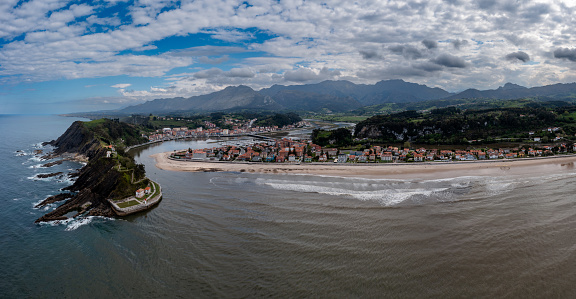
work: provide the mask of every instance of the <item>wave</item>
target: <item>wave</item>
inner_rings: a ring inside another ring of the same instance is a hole
[[[38,173],[33,176],[27,177],[27,179],[37,181],[55,181],[59,183],[69,180],[68,175],[64,173],[53,176],[47,177],[38,177],[42,175],[47,175],[50,173]]]
[[[99,216],[82,216],[75,218],[70,218],[63,220],[58,220],[43,222],[38,223],[41,226],[48,226],[52,227],[61,226],[65,226],[65,231],[73,231],[81,227],[89,224],[97,220],[110,221],[117,220],[114,218]]]
[[[307,184],[303,182],[292,183],[284,182],[259,182],[263,184],[278,190],[324,194],[334,196],[340,196],[349,197],[363,201],[376,201],[385,206],[397,205],[410,199],[418,200],[422,198],[428,198],[448,190],[448,188],[387,188],[390,187],[382,184],[377,186],[365,183],[363,184],[354,183],[348,184],[347,188],[340,188],[333,186],[324,186],[317,184]],[[334,185],[332,183],[328,185]]]

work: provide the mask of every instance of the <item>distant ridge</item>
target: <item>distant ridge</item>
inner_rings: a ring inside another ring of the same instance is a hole
[[[330,113],[331,112],[345,112],[368,106],[390,103],[399,103],[420,102],[434,100],[480,99],[508,99],[537,98],[543,100],[565,100],[572,101],[576,100],[576,83],[560,84],[529,88],[511,83],[507,83],[497,89],[489,90],[468,89],[456,94],[450,93],[440,88],[432,88],[425,85],[396,80],[380,81],[373,85],[363,84],[356,84],[346,80],[334,81],[329,80],[314,84],[296,85],[276,85],[256,91],[249,87],[244,85],[228,87],[220,91],[204,95],[182,98],[157,99],[116,111],[121,114],[178,113],[201,113],[219,111],[255,110],[270,111],[301,111]]]
[[[446,98],[447,99],[472,99],[476,98],[481,99],[481,98],[490,99],[503,99],[536,98],[542,97],[557,100],[576,99],[576,83],[561,84],[562,83],[538,87],[529,88],[507,82],[505,85],[494,90],[486,90],[482,91],[475,89],[469,89]]]
[[[341,112],[350,111],[364,106],[384,103],[425,101],[444,98],[453,94],[439,88],[432,88],[419,84],[406,82],[402,80],[390,80],[379,82],[373,85],[357,84],[347,81],[324,81],[316,84],[296,85],[285,86],[277,85],[257,91],[249,87],[241,85],[228,87],[220,91],[205,95],[183,98],[158,99],[138,105],[127,107],[118,112],[127,114],[136,113],[146,114],[151,113],[196,112],[228,111],[248,109],[253,110],[282,110],[324,112]]]

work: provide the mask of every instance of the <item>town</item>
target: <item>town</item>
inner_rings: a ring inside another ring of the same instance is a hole
[[[343,149],[324,147],[315,144],[310,141],[301,141],[284,138],[282,139],[271,139],[243,146],[231,145],[224,144],[218,147],[179,151],[172,153],[170,158],[175,160],[198,161],[230,161],[292,163],[332,162],[337,163],[396,163],[400,162],[451,161],[466,161],[521,158],[550,156],[558,154],[568,154],[576,151],[576,146],[563,143],[556,146],[546,145],[530,147],[498,148],[499,149],[486,148],[463,150],[449,150],[429,149],[422,147],[417,148],[389,146],[365,146],[364,150]]]
[[[195,128],[185,127],[186,126],[170,128],[172,127],[163,128],[143,137],[148,137],[149,142],[155,142],[186,138],[199,138],[222,137],[236,137],[254,134],[293,130],[298,128],[311,127],[310,122],[304,121],[300,121],[296,123],[280,127],[278,126],[255,126],[254,124],[257,119],[243,120],[228,118],[223,122],[223,126],[221,127],[210,121],[204,121],[203,126],[199,126]],[[171,120],[171,117],[163,117],[162,120]]]

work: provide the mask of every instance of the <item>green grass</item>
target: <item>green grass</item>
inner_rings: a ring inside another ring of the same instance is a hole
[[[94,128],[105,123],[107,121],[104,119],[96,119],[98,120],[87,121],[89,122],[84,122],[84,126],[90,129]]]
[[[135,200],[132,200],[130,201],[117,204],[118,206],[118,207],[122,208],[126,208],[132,206],[138,205],[140,204],[139,202]]]
[[[148,197],[150,199],[151,199],[155,197],[160,194],[160,186],[156,183],[151,181],[153,185],[154,191],[155,192]]]

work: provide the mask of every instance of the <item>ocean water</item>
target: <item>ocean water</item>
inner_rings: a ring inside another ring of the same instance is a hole
[[[119,219],[97,218],[76,219],[58,223],[33,224],[34,220],[54,207],[34,209],[34,204],[72,183],[64,177],[37,179],[36,174],[75,170],[83,165],[71,162],[45,169],[32,151],[41,148],[39,143],[57,138],[75,119],[55,116],[0,116],[1,137],[0,158],[2,184],[0,202],[0,298],[29,297],[39,298],[70,297],[184,297],[188,298],[287,297],[342,298],[359,297],[430,298],[471,297],[572,298],[576,290],[576,170],[567,167],[553,171],[533,171],[524,175],[494,177],[472,176],[437,179],[370,179],[296,175],[270,175],[243,173],[198,173],[170,172],[155,168],[151,153],[210,146],[212,141],[168,142],[135,151],[136,160],[145,164],[148,176],[162,185],[165,196],[159,206],[141,214]]]

